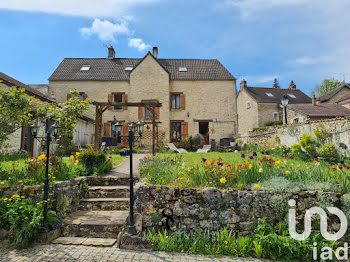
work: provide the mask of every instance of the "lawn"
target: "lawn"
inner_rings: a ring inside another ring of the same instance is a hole
[[[45,175],[45,165],[46,159],[40,157],[31,159],[22,157],[18,159],[3,159],[0,162],[0,186],[23,184],[30,185],[43,183]],[[49,175],[51,182],[73,179],[77,177],[94,174],[98,175],[109,171],[113,167],[121,163],[126,158],[119,155],[114,154],[108,156],[107,161],[96,166],[89,173],[89,167],[86,167],[83,163],[79,162],[77,155],[69,157],[58,158],[53,155],[50,159],[50,164]]]
[[[308,161],[294,158],[271,154],[269,155],[265,152],[258,152],[253,150],[249,150],[242,153],[238,152],[224,153],[212,152],[205,154],[190,153],[186,154],[159,154],[155,157],[148,157],[143,162],[140,170],[141,175],[146,178],[147,184],[158,184],[176,187],[190,187],[201,188],[211,186],[222,188],[230,188],[260,190],[270,190],[278,192],[294,192],[304,190],[311,190],[328,191],[340,193],[348,193],[350,190],[350,167],[343,162],[342,164],[332,164],[322,161]]]

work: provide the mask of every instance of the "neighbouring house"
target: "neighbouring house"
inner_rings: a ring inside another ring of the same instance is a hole
[[[333,118],[350,116],[350,109],[338,104],[324,103],[322,104],[316,103],[316,99],[314,95],[311,104],[307,103],[308,104],[291,104],[287,106],[287,111],[288,123],[302,123],[311,120],[316,120]]]
[[[41,143],[32,136],[30,129],[30,127],[21,127],[11,134],[4,148],[0,148],[0,150],[5,150],[11,152],[16,152],[22,150],[29,152],[32,156],[36,156],[42,151],[41,147]],[[0,73],[0,79],[1,89],[8,89],[12,87],[23,88],[28,96],[34,97],[42,102],[55,103],[55,100],[49,99],[43,94],[37,90],[1,72]],[[74,140],[76,144],[80,144],[84,145],[89,144],[93,144],[93,138],[92,133],[94,128],[93,119],[85,116],[80,118],[75,129]],[[36,123],[41,127],[41,132],[43,131],[44,127],[40,120]]]
[[[316,102],[320,104],[335,104],[342,100],[344,97],[350,93],[350,84],[346,83],[342,83],[339,87],[334,89],[323,95],[317,98]]]
[[[276,88],[253,87],[247,86],[247,81],[243,80],[240,84],[240,89],[237,96],[238,120],[239,133],[242,135],[246,134],[254,128],[283,122],[283,109],[281,106],[281,100],[284,96],[288,97],[289,104],[300,104],[311,103],[311,98],[298,89],[296,89],[296,85],[292,82],[288,89]]]
[[[158,58],[158,47],[153,47],[153,53],[149,52],[142,58],[119,58],[115,56],[115,51],[112,46],[108,48],[108,58],[65,58],[49,78],[49,97],[54,97],[60,102],[66,101],[69,90],[75,88],[80,92],[83,100],[89,98],[97,102],[139,102],[154,99],[163,104],[156,114],[159,125],[159,134],[163,134],[165,141],[179,141],[191,136],[202,134],[204,140],[207,144],[212,139],[218,140],[236,134],[237,130],[236,87],[236,78],[216,59],[164,59]],[[122,135],[127,135],[128,130],[127,126],[128,122],[141,120],[146,123],[143,136],[144,144],[149,144],[152,132],[150,116],[150,112],[146,108],[112,106],[103,115],[103,137],[117,137],[114,124],[118,121],[124,123]],[[90,116],[94,118],[95,108],[91,105]]]

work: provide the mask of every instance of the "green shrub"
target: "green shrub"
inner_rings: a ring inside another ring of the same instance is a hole
[[[283,121],[268,121],[270,122],[266,122],[265,125],[266,126],[271,126],[282,125],[283,123]]]
[[[93,174],[95,168],[99,168],[102,165],[107,161],[107,158],[105,154],[99,151],[92,149],[88,149],[90,150],[83,151],[83,152],[79,154],[78,159],[81,164],[85,166],[88,175],[89,175]]]
[[[325,158],[330,161],[335,162],[338,160],[338,155],[339,157],[338,151],[335,145],[330,143],[329,143],[321,145],[318,149],[317,147],[317,152],[321,157]]]
[[[14,153],[1,153],[0,151],[0,162],[3,161],[15,161],[20,160],[27,159],[29,158],[28,153],[24,152]]]
[[[331,135],[330,132],[327,131],[324,127],[324,125],[320,125],[319,127],[318,125],[318,128],[314,130],[314,133],[318,142],[322,144],[326,143],[329,137],[330,139]]]

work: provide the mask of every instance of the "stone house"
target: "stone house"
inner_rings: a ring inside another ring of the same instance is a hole
[[[11,152],[16,152],[22,150],[29,152],[33,156],[37,156],[42,152],[41,145],[36,138],[35,140],[30,131],[30,128],[23,126],[10,135],[8,140],[4,148],[0,148],[0,151],[5,150]],[[21,82],[1,72],[0,73],[0,79],[1,89],[7,90],[12,87],[16,87],[25,89],[25,93],[29,96],[38,99],[43,102],[51,103],[55,103],[55,101],[51,99],[47,98],[47,96],[32,87]],[[84,116],[78,120],[73,140],[76,144],[80,144],[84,145],[93,143],[93,137],[88,137],[86,134],[92,133],[94,127],[92,119]],[[44,132],[44,125],[39,120],[36,124],[40,126],[40,132]]]
[[[312,96],[312,104],[291,104],[287,106],[287,113],[288,123],[303,123],[310,120],[315,120],[328,119],[332,118],[350,116],[350,109],[338,104],[326,103],[321,104],[316,102],[315,96]]]
[[[317,98],[316,102],[320,104],[335,104],[340,102],[344,100],[344,97],[350,93],[350,84],[346,83],[342,83],[339,87],[334,89],[323,95]]]
[[[159,134],[163,134],[165,141],[180,141],[189,136],[195,136],[200,133],[207,144],[212,138],[217,141],[221,138],[233,136],[237,131],[236,86],[236,79],[217,59],[158,59],[158,47],[153,47],[153,53],[148,52],[143,58],[115,58],[115,51],[111,45],[108,49],[108,58],[65,58],[49,78],[49,95],[61,102],[66,100],[70,89],[76,88],[81,94],[83,99],[89,98],[97,102],[138,102],[155,99],[162,103],[162,107],[156,112],[157,121],[159,121]],[[118,121],[124,123],[122,135],[126,135],[128,122],[143,120],[146,124],[143,137],[146,144],[152,134],[150,114],[146,108],[126,107],[110,107],[103,115],[103,137],[117,137],[114,124]],[[95,109],[92,105],[89,112],[90,117],[95,117]]]
[[[247,86],[246,80],[243,80],[240,84],[240,89],[237,96],[238,120],[239,134],[244,135],[246,134],[254,128],[281,122],[283,122],[283,109],[281,106],[281,100],[284,96],[288,96],[289,104],[310,103],[311,105],[311,98],[304,94],[301,90],[297,89],[294,83],[286,89],[276,88],[253,87]]]

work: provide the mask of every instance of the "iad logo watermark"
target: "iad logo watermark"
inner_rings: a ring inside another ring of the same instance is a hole
[[[289,209],[289,216],[288,220],[289,224],[289,230],[291,237],[295,239],[300,241],[305,240],[310,236],[312,228],[311,224],[313,215],[319,215],[320,219],[320,230],[321,234],[326,240],[333,241],[337,241],[345,235],[348,226],[347,219],[344,213],[339,209],[335,207],[327,207],[328,212],[335,215],[339,218],[340,222],[340,230],[336,233],[329,233],[327,230],[328,225],[327,218],[327,214],[322,208],[318,207],[313,207],[306,210],[304,221],[304,232],[300,234],[296,232],[296,209]],[[344,260],[348,259],[348,243],[344,243],[344,247],[338,247],[335,253],[337,260]],[[333,260],[333,253],[331,247],[323,247],[321,250],[320,259],[325,260]],[[318,259],[317,248],[317,243],[313,243],[313,259],[316,260]],[[288,203],[290,207],[296,207],[296,202],[294,199],[290,199]]]

